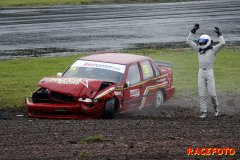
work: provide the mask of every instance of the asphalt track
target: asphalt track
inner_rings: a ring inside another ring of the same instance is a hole
[[[219,1],[185,2],[179,3],[162,3],[140,4],[99,5],[69,6],[39,7],[15,8],[8,8],[0,9],[0,59],[10,59],[20,57],[45,56],[66,55],[84,52],[119,51],[128,49],[145,48],[182,47],[187,47],[185,42],[189,32],[195,23],[200,23],[200,29],[197,33],[196,38],[204,33],[210,34],[214,41],[218,41],[213,27],[218,26],[226,39],[228,45],[238,45],[240,41],[240,0],[221,0]]]

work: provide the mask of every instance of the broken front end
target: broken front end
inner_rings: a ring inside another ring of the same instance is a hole
[[[48,118],[52,118],[59,119],[57,118],[66,119],[91,119],[99,117],[103,114],[105,105],[105,100],[110,98],[114,96],[114,84],[110,82],[106,82],[86,79],[74,78],[63,78],[52,77],[48,78],[45,78],[38,83],[39,89],[32,93],[32,102],[28,99],[25,100],[29,117]]]

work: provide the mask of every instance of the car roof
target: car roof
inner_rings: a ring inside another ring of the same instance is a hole
[[[132,63],[138,61],[151,59],[149,57],[132,54],[122,53],[106,52],[102,52],[104,53],[98,53],[83,57],[79,58],[81,60],[85,60],[94,61],[110,63],[121,64],[127,64]]]

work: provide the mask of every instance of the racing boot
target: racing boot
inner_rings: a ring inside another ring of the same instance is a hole
[[[215,110],[215,117],[217,117],[219,115],[219,111],[217,107]]]
[[[212,104],[214,108],[215,114],[214,114],[216,118],[219,114],[219,112],[217,98],[215,97],[211,97]]]
[[[202,114],[198,117],[202,118],[206,118],[207,114],[206,112],[202,112]]]

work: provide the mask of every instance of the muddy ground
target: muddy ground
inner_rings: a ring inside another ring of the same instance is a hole
[[[7,119],[0,119],[0,160],[7,160],[19,159],[24,160],[72,160],[84,159],[109,160],[156,159],[240,159],[240,94],[226,94],[218,97],[221,105],[220,110],[220,116],[216,118],[213,114],[213,109],[209,106],[209,113],[207,118],[203,119],[199,118],[199,106],[196,98],[180,97],[173,97],[162,109],[145,109],[134,113],[124,114],[118,114],[114,119],[108,120],[101,119],[91,120],[56,120],[29,118],[25,108],[14,108],[16,109],[4,108],[0,109],[1,113],[5,112],[11,116]],[[191,156],[187,155],[187,148],[234,148],[236,154],[232,155],[213,155],[207,156],[199,155]],[[83,139],[94,136],[101,136],[100,141],[87,142],[83,142]]]

